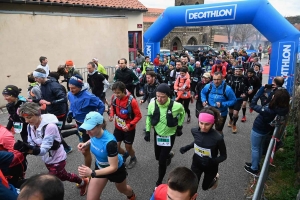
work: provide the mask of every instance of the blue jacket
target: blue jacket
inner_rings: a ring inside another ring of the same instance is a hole
[[[228,108],[229,106],[233,106],[236,102],[237,101],[235,93],[233,91],[230,86],[226,85],[225,93],[228,99],[228,101],[223,94],[223,90],[225,82],[224,80],[222,83],[222,84],[217,87],[216,87],[214,83],[207,84],[201,91],[201,99],[202,103],[207,101],[210,106],[215,107],[220,111],[221,115],[222,116],[226,116],[228,112]],[[211,84],[212,84],[212,88],[208,96],[208,101],[207,98],[207,94],[209,90]],[[218,102],[222,103],[221,104],[220,108],[217,108],[216,103]]]
[[[98,111],[102,116],[105,109],[105,106],[103,102],[97,97],[85,89],[74,95],[70,92],[68,92],[68,98],[70,102],[70,107],[68,115],[72,114],[73,118],[77,121],[82,123],[83,122],[86,115],[87,114],[91,111]]]
[[[265,106],[257,105],[257,103],[258,101],[261,96],[264,95],[264,91],[265,87],[263,86],[262,86],[253,98],[251,102],[250,107],[254,110],[259,113],[259,114],[254,121],[252,130],[253,129],[256,132],[262,134],[268,134],[271,130],[272,132],[273,128],[269,123],[273,121],[276,116],[276,115],[283,116],[287,115],[289,111],[289,108],[281,108],[271,109],[269,108],[269,104],[263,105]]]

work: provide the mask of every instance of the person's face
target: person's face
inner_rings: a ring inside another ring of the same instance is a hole
[[[73,68],[73,66],[67,65],[66,66],[66,67],[68,71]]]
[[[24,116],[24,118],[26,122],[27,123],[33,126],[36,126],[34,125],[38,124],[40,117],[41,116],[32,115],[28,115],[30,116]]]
[[[259,71],[259,67],[258,66],[254,66],[254,70],[257,71]]]
[[[180,76],[183,77],[185,77],[186,73],[184,72],[180,72]]]
[[[115,96],[119,99],[122,99],[126,94],[121,91],[120,89],[115,89],[113,92]]]
[[[169,69],[172,70],[174,69],[174,66],[170,65],[169,64]]]
[[[252,72],[248,72],[247,75],[249,78],[253,77],[254,74]]]
[[[91,138],[99,135],[100,131],[99,129],[102,127],[98,126],[95,126],[94,128],[90,130],[86,130],[86,132],[90,137]]]
[[[164,105],[168,100],[168,96],[165,94],[160,92],[156,92],[156,95],[157,101],[160,105]]]
[[[202,79],[202,80],[204,83],[208,83],[210,79],[203,76]]]
[[[176,69],[178,69],[182,68],[182,66],[181,62],[176,62]]]
[[[89,73],[93,73],[95,71],[95,67],[94,69],[93,66],[89,64],[87,66],[87,70]]]
[[[238,69],[237,71],[237,68],[234,72],[236,76],[241,76],[242,74],[242,70],[240,70]]]
[[[17,98],[10,95],[8,95],[4,94],[3,96],[5,100],[9,103],[11,103],[16,102]]]
[[[140,54],[137,50],[137,56],[141,55]]]
[[[202,132],[208,132],[211,128],[211,127],[214,125],[206,122],[204,122],[200,121],[199,124],[199,126]]]
[[[190,191],[189,190],[185,192],[181,192],[174,190],[173,190],[169,187],[168,186],[167,195],[167,200],[195,200],[197,196],[197,194],[195,194],[191,199],[190,195]]]
[[[38,77],[34,77],[35,81],[39,83],[39,84],[43,84],[45,82],[45,78]]]
[[[195,60],[191,59],[190,62],[192,64],[196,63],[195,62]]]
[[[175,59],[175,56],[173,55],[172,54],[171,59]]]
[[[188,61],[187,57],[184,57],[183,60],[184,63],[187,63]]]
[[[146,75],[146,80],[148,84],[153,84],[155,80],[155,77],[149,76],[151,75]]]
[[[81,88],[75,86],[71,84],[69,84],[69,88],[71,93],[74,95],[75,95],[81,91]]]
[[[160,55],[155,56],[158,58],[160,58]]]
[[[46,59],[42,61],[42,65],[47,65],[48,61],[47,59]]]
[[[213,81],[216,87],[219,87],[217,86],[221,85],[222,81],[222,76],[220,75],[214,75],[213,77]]]
[[[147,63],[149,63],[150,59],[148,58],[146,58],[145,61]]]
[[[126,64],[124,60],[120,60],[119,63],[120,68],[122,69],[126,68]]]
[[[200,67],[200,63],[196,63],[195,67],[196,66],[198,69]]]
[[[212,65],[213,63],[213,61],[209,61],[209,64]]]

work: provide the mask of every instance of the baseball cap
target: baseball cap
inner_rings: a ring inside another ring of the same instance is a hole
[[[100,113],[93,111],[91,112],[89,112],[86,116],[83,123],[80,127],[81,128],[87,130],[91,130],[97,125],[103,124],[103,117]]]
[[[207,73],[204,73],[202,77],[209,78],[211,78],[211,76],[209,72],[205,72]]]

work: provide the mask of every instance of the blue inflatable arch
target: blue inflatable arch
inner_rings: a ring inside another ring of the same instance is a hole
[[[300,32],[292,25],[266,0],[248,0],[246,1],[241,1],[221,3],[168,7],[149,28],[144,35],[144,49],[145,55],[149,56],[152,61],[160,50],[160,42],[174,27],[181,26],[206,26],[219,25],[242,24],[251,24],[272,43],[272,50],[270,66],[269,84],[275,76],[281,76],[285,77],[285,83],[284,85],[291,93],[294,79],[293,77],[296,63],[296,53],[299,47],[300,52]]]

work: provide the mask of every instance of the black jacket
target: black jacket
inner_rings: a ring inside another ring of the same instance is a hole
[[[28,124],[26,123],[24,118],[19,116],[17,113],[18,108],[24,103],[26,102],[25,100],[21,99],[18,98],[18,101],[15,103],[10,103],[6,104],[6,106],[9,116],[8,122],[6,127],[9,131],[13,127],[13,123],[16,122],[22,122],[23,124],[22,132],[27,132],[27,126]]]
[[[144,101],[148,100],[148,104],[152,98],[155,97],[156,97],[156,89],[160,83],[156,80],[154,84],[151,85],[147,84],[144,86],[144,94],[143,99]]]
[[[226,80],[227,84],[231,87],[235,94],[237,98],[241,98],[239,97],[243,94],[246,94],[247,96],[248,92],[249,84],[248,80],[245,76],[241,75],[242,76],[229,75]]]
[[[283,116],[287,115],[289,111],[289,107],[283,108],[279,108],[271,109],[269,108],[269,104],[263,105],[265,106],[257,105],[257,103],[258,101],[261,96],[264,95],[264,87],[261,87],[252,100],[250,106],[252,109],[259,113],[259,114],[254,121],[252,130],[253,129],[256,132],[260,134],[267,134],[274,129],[272,127],[270,124],[270,122],[272,122],[276,116],[277,115]]]
[[[45,83],[40,86],[41,87],[42,99],[52,103],[49,106],[48,104],[46,109],[47,113],[49,113],[53,114],[57,116],[68,113],[67,112],[67,99],[66,94],[63,90],[62,85],[61,85],[53,79],[48,79]]]
[[[252,96],[254,96],[261,86],[261,83],[258,77],[254,75],[255,76],[249,77],[247,77],[249,84],[249,85],[253,87],[253,91],[251,95],[248,96],[254,95]]]
[[[120,81],[124,83],[125,84],[127,89],[128,89],[127,87],[131,87],[133,84],[134,83],[138,83],[139,81],[138,77],[136,76],[132,70],[126,67],[125,69],[120,69],[120,68],[116,70],[115,76],[114,79],[116,81]]]
[[[97,72],[96,71],[93,75],[89,75],[88,73],[87,80],[87,81],[90,87],[91,87],[92,93],[96,96],[100,98],[102,98],[103,91],[104,87],[104,83],[102,82],[106,79],[105,78],[101,73]]]

